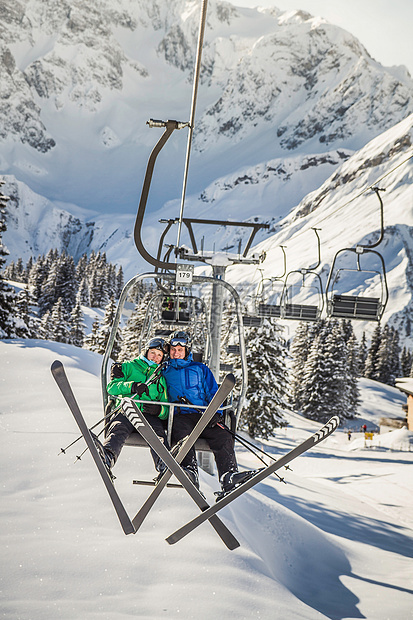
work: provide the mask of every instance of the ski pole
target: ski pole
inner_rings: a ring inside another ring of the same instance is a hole
[[[226,425],[217,422],[217,426],[228,432],[237,440],[247,449],[252,453],[266,466],[267,466],[264,460],[256,451],[258,451],[266,455],[266,456],[274,461],[278,460],[276,459],[247,440],[243,438],[229,429]],[[285,483],[285,480],[275,471],[274,473],[280,481]]]
[[[63,453],[65,454],[67,450],[71,447],[81,439],[82,439],[82,435],[80,435],[80,436],[67,446],[65,448],[61,448],[61,451],[57,454],[59,455]],[[93,430],[94,429],[100,424],[106,421],[107,416],[105,416],[105,417],[101,419],[92,426],[89,430]],[[110,418],[114,414],[119,410],[121,409],[121,405],[120,403],[110,414]]]
[[[78,462],[76,461],[81,460],[82,456],[87,452],[89,448],[87,446],[84,451],[81,454],[76,456],[76,458],[75,462]],[[98,433],[97,437],[99,438],[99,437],[104,431],[104,429],[103,429]],[[94,428],[93,426],[92,428]],[[91,430],[90,428],[89,430]]]
[[[66,454],[66,450],[67,450],[80,440],[83,436],[81,434],[80,436],[67,446],[65,448],[61,448],[61,451],[57,454],[59,455],[62,453]],[[90,429],[91,430],[93,430],[97,426],[103,422],[106,418],[104,417],[93,425]]]

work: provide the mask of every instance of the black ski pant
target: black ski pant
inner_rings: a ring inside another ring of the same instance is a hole
[[[103,443],[104,447],[112,453],[116,462],[126,441],[133,432],[137,432],[132,423],[123,414],[119,413],[111,420],[106,437]],[[169,451],[169,445],[167,440],[166,421],[161,420],[159,417],[143,413],[143,415],[165,446]],[[156,452],[151,447],[151,453],[157,472],[165,467]]]
[[[208,427],[201,433],[200,437],[206,440],[210,448],[214,455],[219,478],[228,471],[238,471],[234,448],[234,439],[228,431],[217,426],[213,427]],[[195,412],[183,414],[175,412],[172,429],[172,444],[174,445],[180,440],[190,434],[200,418],[200,414]],[[197,465],[195,449],[191,449],[181,463],[181,467],[189,467],[197,470]]]

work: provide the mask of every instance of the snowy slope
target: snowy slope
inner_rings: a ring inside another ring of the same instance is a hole
[[[121,620],[128,618],[182,618],[208,620],[224,617],[305,620],[360,618],[383,620],[390,618],[411,619],[412,493],[412,452],[353,450],[345,432],[338,431],[319,447],[294,462],[293,472],[286,472],[287,486],[270,478],[222,512],[224,520],[241,542],[241,548],[229,553],[208,523],[176,546],[168,546],[164,538],[197,512],[193,503],[181,490],[165,490],[139,533],[125,538],[89,455],[73,465],[74,458],[83,448],[78,444],[65,455],[58,455],[61,448],[77,438],[76,426],[49,372],[53,359],[63,360],[84,414],[90,424],[100,416],[99,355],[62,344],[39,341],[1,341],[2,372],[0,431],[2,436],[1,467],[7,474],[1,487],[2,613],[12,620],[94,618]],[[147,489],[131,485],[132,478],[153,476],[151,460],[147,450],[126,448],[116,468],[117,487],[132,515],[148,494]],[[264,445],[277,457],[318,426],[294,414],[286,430],[280,430]],[[217,487],[217,480],[202,472],[201,485],[209,500],[213,501],[212,490]],[[249,454],[239,450],[238,457],[243,466],[257,465]],[[391,407],[401,406],[405,397],[393,390]]]

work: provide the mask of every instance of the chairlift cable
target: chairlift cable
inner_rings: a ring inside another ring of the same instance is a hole
[[[352,202],[360,197],[367,192],[371,190],[375,191],[375,189],[380,182],[385,178],[391,174],[400,167],[406,163],[413,158],[413,154],[411,155],[385,174],[368,187],[342,205],[341,205],[324,217],[317,221],[315,225],[310,228],[317,226],[347,206]],[[289,242],[305,233],[310,229],[306,228],[288,238]]]
[[[206,20],[207,8],[208,0],[203,0],[201,10],[201,17],[199,31],[197,51],[194,74],[192,99],[186,156],[182,192],[178,225],[177,240],[176,247],[179,248],[182,225],[184,207],[187,185],[189,165],[195,119],[195,114],[201,65],[202,52]]]

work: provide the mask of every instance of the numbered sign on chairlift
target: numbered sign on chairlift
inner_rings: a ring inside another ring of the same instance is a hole
[[[193,279],[194,267],[193,265],[185,265],[177,264],[176,275],[176,284],[182,286],[186,286],[191,284]]]

